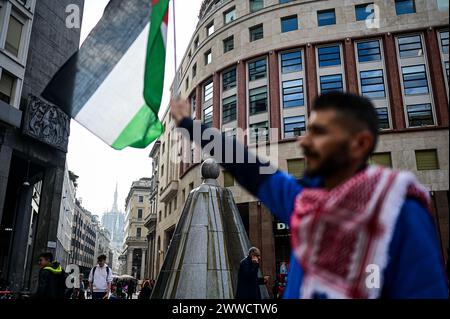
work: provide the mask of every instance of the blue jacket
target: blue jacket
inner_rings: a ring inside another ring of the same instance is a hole
[[[389,249],[389,255],[390,259],[384,273],[384,279],[382,291],[382,297],[387,298],[449,298],[448,285],[435,226],[430,213],[417,201],[413,199],[406,199],[401,210]],[[229,138],[217,131],[200,142],[203,147],[214,139],[221,139],[222,152],[214,156],[223,167],[235,177],[239,184],[262,201],[276,218],[289,225],[291,215],[294,209],[294,201],[298,194],[306,187],[321,187],[321,178],[304,179],[299,182],[294,177],[278,170],[273,174],[260,174],[261,167],[270,165],[270,163],[263,163],[251,152],[247,152],[246,147],[242,164],[236,164],[236,157],[230,162],[228,153],[225,161],[225,148],[232,144],[235,150],[241,147],[235,139],[231,144]],[[291,255],[288,283],[283,298],[290,299],[301,298],[300,291],[304,272],[295,257]],[[201,124],[186,117],[179,125],[188,130],[192,140],[194,127]],[[206,128],[202,126],[202,131]],[[235,157],[237,152],[233,152]]]

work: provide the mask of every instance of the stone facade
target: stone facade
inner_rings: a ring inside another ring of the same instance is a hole
[[[78,5],[82,19],[84,0],[69,1],[35,0],[18,1],[2,0],[0,6],[0,78],[2,90],[0,97],[0,243],[0,268],[14,291],[33,291],[36,286],[39,269],[35,262],[39,254],[45,251],[57,252],[57,232],[61,205],[67,144],[69,131],[69,122],[67,117],[39,98],[40,94],[53,75],[79,47],[80,29],[66,27],[66,9],[69,4]],[[37,193],[40,197],[38,202],[32,199]],[[39,184],[39,193],[33,192]],[[31,208],[37,202],[40,206]],[[13,229],[13,220],[17,220]]]
[[[145,226],[145,221],[150,213],[150,200],[151,178],[141,178],[140,180],[133,182],[127,197],[125,205],[126,209],[123,252],[122,255],[126,256],[126,261],[125,274],[131,275],[139,280],[144,280],[147,257],[147,229]]]

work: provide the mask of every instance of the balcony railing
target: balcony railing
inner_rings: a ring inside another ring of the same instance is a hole
[[[169,182],[169,183],[165,188],[161,190],[160,195],[160,197],[161,201],[165,203],[169,201],[177,194],[178,190],[179,182],[174,180],[173,180]]]

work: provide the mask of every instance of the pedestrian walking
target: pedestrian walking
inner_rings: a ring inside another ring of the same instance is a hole
[[[150,281],[148,280],[144,281],[144,282],[140,291],[138,299],[141,300],[149,300],[152,292],[152,290],[150,286]]]
[[[213,128],[209,128],[190,118],[191,108],[188,101],[179,98],[171,101],[171,117],[198,144],[204,147],[212,142],[221,149],[212,148],[216,160],[245,188],[262,202],[278,220],[289,225],[292,237],[289,276],[283,298],[449,298],[448,289],[440,247],[430,208],[429,194],[412,173],[392,170],[385,167],[366,165],[376,148],[379,134],[378,114],[372,102],[367,98],[347,93],[330,92],[321,95],[312,103],[306,133],[298,139],[298,144],[303,151],[306,162],[304,177],[299,182],[295,177],[278,170],[267,161],[263,161],[234,139]],[[242,149],[244,154],[235,154]]]
[[[240,264],[238,275],[236,295],[235,294],[236,299],[261,299],[260,286],[266,284],[268,281],[268,276],[261,278],[258,277],[259,268],[261,257],[259,248],[253,247],[249,249],[247,257],[242,260]]]
[[[38,261],[38,264],[40,268],[39,272],[38,285],[37,290],[33,298],[38,299],[64,299],[66,296],[66,286],[65,282],[66,278],[66,274],[59,263],[53,260],[53,254],[49,252],[40,254]]]
[[[133,295],[136,291],[136,285],[134,281],[135,280],[130,280],[129,284],[128,282],[127,293],[127,299],[133,299]]]
[[[106,255],[100,255],[97,259],[98,264],[91,269],[89,276],[89,283],[92,299],[108,299],[109,295],[111,291],[111,285],[113,278],[112,270],[110,268],[106,263]]]

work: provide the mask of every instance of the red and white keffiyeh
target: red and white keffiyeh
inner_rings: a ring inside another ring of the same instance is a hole
[[[427,190],[419,184],[412,173],[396,171],[376,166],[370,166],[339,186],[329,191],[322,189],[304,189],[297,197],[291,220],[292,242],[295,255],[304,270],[304,276],[300,294],[302,298],[312,298],[318,295],[325,295],[329,298],[376,298],[380,296],[383,283],[383,272],[388,262],[388,251],[396,222],[406,197],[418,199],[425,207],[430,208],[430,202]],[[366,280],[374,266],[380,271],[379,288],[366,284]]]

